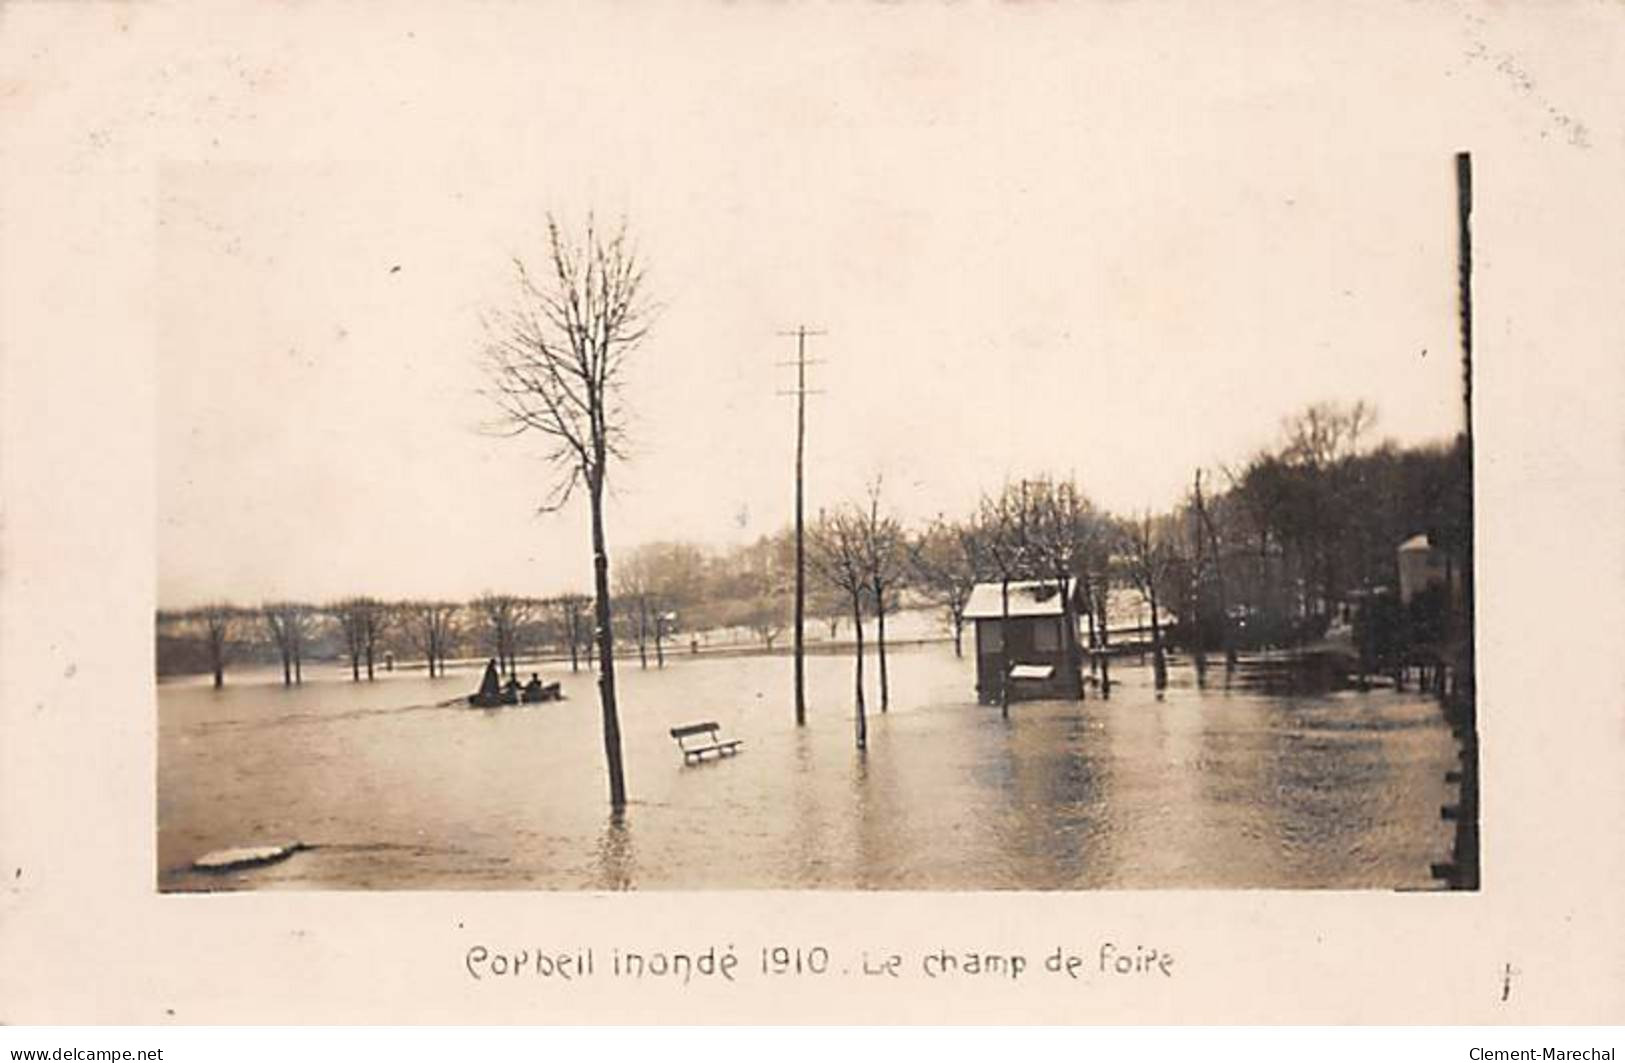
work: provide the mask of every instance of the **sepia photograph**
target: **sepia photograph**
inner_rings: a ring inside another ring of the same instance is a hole
[[[272,889],[987,889],[1207,888],[1472,889],[1478,886],[1471,401],[1471,157],[1448,140],[1379,164],[1339,143],[1275,147],[1169,136],[1079,103],[1063,140],[1013,125],[1033,84],[981,110],[952,93],[924,93],[958,120],[850,127],[837,115],[807,115],[766,141],[672,98],[636,108],[568,102],[585,122],[523,125],[502,168],[165,166],[159,177],[158,500],[158,887],[165,891]],[[716,145],[681,168],[661,164],[677,140]],[[1004,148],[959,166],[965,144],[991,137]],[[608,141],[614,165],[577,166]]]

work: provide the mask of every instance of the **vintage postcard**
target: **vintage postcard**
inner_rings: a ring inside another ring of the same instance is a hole
[[[0,945],[25,959],[0,981],[5,1022],[831,1021],[1588,1022],[1622,1018],[1620,593],[1619,282],[1620,59],[1625,16],[1596,4],[1347,6],[1052,5],[12,6],[4,9],[4,597]]]

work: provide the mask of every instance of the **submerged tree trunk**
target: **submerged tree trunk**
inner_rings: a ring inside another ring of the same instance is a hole
[[[638,600],[638,614],[637,641],[641,668],[646,670],[648,661],[647,656],[647,609],[645,599],[640,596]]]
[[[877,642],[880,689],[880,708],[883,713],[887,711],[889,706],[889,690],[885,635],[885,624],[886,612],[882,589],[876,586]]]
[[[963,605],[952,609],[951,617],[953,632],[955,656],[959,658],[963,658],[962,645],[962,639],[964,626]]]
[[[859,750],[865,750],[867,734],[863,673],[864,648],[863,641],[863,627],[861,617],[861,598],[854,592],[852,605],[855,640],[855,677],[856,745]]]
[[[1083,689],[1076,637],[1075,614],[1067,585],[1068,581],[1066,575],[1062,574],[1057,577],[1057,587],[1062,599],[1062,612],[1061,623],[1064,629],[1061,633],[1067,685],[1075,699],[1083,700]]]
[[[591,484],[590,499],[593,555],[594,560],[598,646],[601,667],[598,681],[603,721],[603,734],[609,779],[612,809],[619,810],[626,806],[626,796],[622,756],[622,748],[615,689],[612,616],[609,594],[609,566],[602,514],[603,494],[603,455],[599,454],[598,467],[600,471]]]
[[[1009,652],[1009,577],[1005,575],[1001,581],[1000,671],[999,684],[999,692],[1001,715],[1007,719],[1009,714],[1009,694],[1008,690],[1010,665]]]
[[[1099,593],[1094,596],[1094,606],[1098,621],[1100,682],[1102,698],[1109,698],[1111,690],[1111,683],[1109,671],[1110,659],[1109,633],[1107,603],[1109,588],[1103,585]]]
[[[1158,604],[1156,597],[1153,593],[1149,598],[1153,644],[1153,663],[1154,685],[1157,690],[1163,690],[1167,684],[1167,667],[1160,624]]]
[[[445,661],[450,635],[449,620],[436,620],[437,625],[433,632],[431,656],[435,674],[442,677],[445,675]]]
[[[1237,651],[1234,627],[1230,612],[1224,560],[1216,528],[1207,507],[1201,491],[1201,480],[1199,472],[1196,481],[1195,495],[1198,515],[1213,561],[1222,645],[1224,651],[1227,680],[1237,667]]]
[[[1206,646],[1206,630],[1201,621],[1201,593],[1199,582],[1190,591],[1187,613],[1190,618],[1185,628],[1189,633],[1194,665],[1199,685],[1204,684],[1208,665]]]
[[[1080,584],[1084,599],[1084,613],[1086,622],[1089,650],[1089,674],[1094,677],[1097,673],[1098,651],[1099,641],[1098,642],[1093,590],[1087,578],[1082,578]]]

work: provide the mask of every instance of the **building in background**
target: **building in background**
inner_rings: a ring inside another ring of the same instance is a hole
[[[1414,598],[1432,586],[1450,587],[1457,582],[1458,577],[1453,571],[1445,551],[1433,546],[1429,536],[1424,533],[1415,535],[1401,543],[1397,549],[1400,600],[1402,605],[1409,605]]]
[[[1076,696],[1077,678],[1068,676],[1068,643],[1066,599],[1056,581],[1012,581],[1008,587],[1008,613],[1004,606],[1000,582],[980,583],[973,588],[963,616],[975,626],[978,697],[984,703],[998,703],[1002,681],[1009,680],[1011,699]],[[1077,619],[1081,613],[1076,580],[1067,580],[1065,595],[1071,598],[1071,640],[1074,668],[1078,661]]]

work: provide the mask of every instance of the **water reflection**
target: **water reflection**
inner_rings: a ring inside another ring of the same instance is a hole
[[[818,886],[829,880],[831,873],[829,858],[834,847],[831,842],[827,808],[819,799],[815,781],[818,761],[814,734],[805,727],[796,727],[792,734],[793,766],[791,779],[794,813],[792,832],[794,855],[791,866],[800,868],[809,886]]]
[[[636,870],[632,833],[625,810],[612,810],[599,837],[594,856],[595,878],[594,887],[603,890],[625,890],[633,888],[636,882]]]

